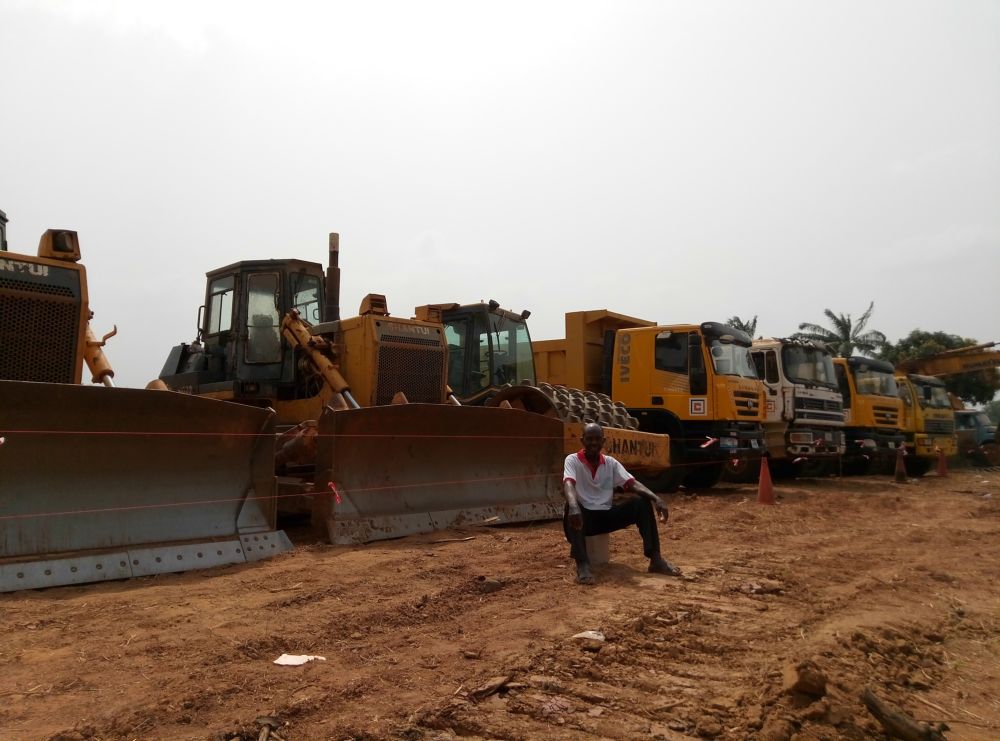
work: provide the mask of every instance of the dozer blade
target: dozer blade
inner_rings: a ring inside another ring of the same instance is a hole
[[[0,381],[0,558],[0,592],[188,570],[257,560],[291,548],[285,533],[275,530],[273,455],[273,412],[171,392],[8,381]]]
[[[318,494],[313,516],[325,523],[332,544],[361,543],[486,521],[500,523],[549,519],[561,515],[560,475],[562,468],[562,422],[520,410],[425,404],[405,404],[343,411],[326,410],[320,419],[316,479]]]

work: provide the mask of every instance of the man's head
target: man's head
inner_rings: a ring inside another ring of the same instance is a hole
[[[595,456],[599,454],[604,444],[604,435],[602,427],[598,424],[593,422],[587,424],[584,428],[582,435],[582,443],[585,451],[588,455]]]

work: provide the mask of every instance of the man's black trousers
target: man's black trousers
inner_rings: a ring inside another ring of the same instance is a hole
[[[589,560],[586,550],[585,537],[607,533],[623,529],[631,525],[636,525],[642,538],[644,554],[648,559],[660,554],[660,546],[657,525],[652,503],[645,498],[636,497],[614,506],[608,510],[592,510],[581,507],[583,526],[581,530],[573,529],[569,521],[568,504],[564,516],[564,529],[567,539],[571,546],[571,557],[577,562]]]

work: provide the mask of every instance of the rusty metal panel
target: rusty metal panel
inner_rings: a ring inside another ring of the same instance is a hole
[[[25,569],[35,562],[35,573],[45,586],[82,581],[81,570],[105,571],[105,565],[88,565],[92,556],[117,557],[107,563],[116,575],[190,570],[215,563],[249,560],[240,536],[269,534],[285,549],[290,545],[275,529],[273,458],[273,412],[171,392],[8,381],[0,381],[0,532],[0,592],[24,587]],[[59,570],[45,564],[61,559],[71,564],[61,578]]]
[[[357,543],[391,538],[482,521],[515,522],[552,518],[561,508],[560,478],[563,455],[562,424],[557,420],[518,410],[429,404],[406,404],[354,410],[325,411],[320,421],[316,486],[325,495],[318,497],[316,515],[325,523],[332,543]]]

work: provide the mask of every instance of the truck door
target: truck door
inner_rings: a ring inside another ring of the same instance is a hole
[[[654,349],[654,368],[651,389],[653,406],[659,406],[656,397],[662,397],[661,403],[682,419],[710,418],[706,371],[699,334],[693,332],[666,330],[656,334]]]

